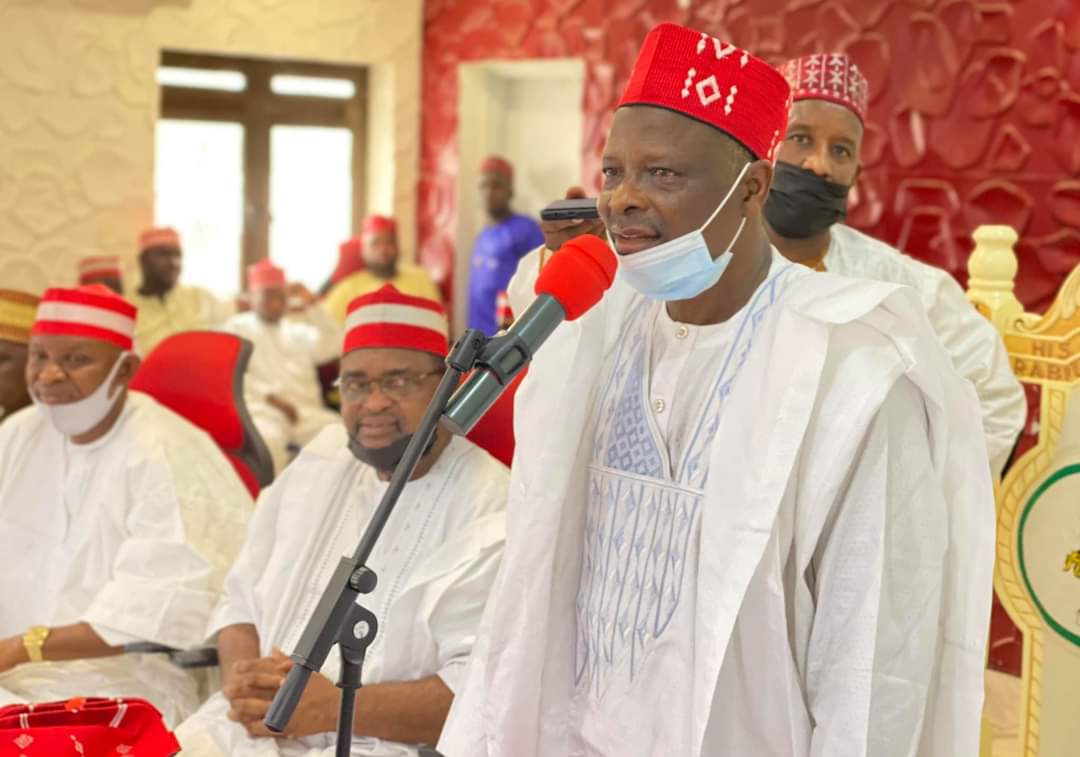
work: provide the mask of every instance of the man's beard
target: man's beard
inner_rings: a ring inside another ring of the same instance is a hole
[[[412,434],[404,434],[388,445],[376,448],[365,447],[359,441],[359,423],[349,435],[348,448],[355,458],[361,462],[371,466],[380,472],[388,474],[392,473],[400,462],[412,438]],[[431,452],[438,434],[435,432],[423,452],[421,458],[425,457]]]
[[[396,261],[384,264],[368,264],[367,269],[370,273],[378,278],[386,280],[392,279],[396,274]]]

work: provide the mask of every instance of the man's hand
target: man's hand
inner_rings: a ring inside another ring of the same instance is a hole
[[[318,298],[302,283],[296,282],[288,285],[287,294],[290,305],[289,312],[301,312],[305,310],[316,303]],[[298,300],[301,304],[294,306],[292,304],[294,300]]]
[[[292,716],[284,734],[276,734],[268,730],[263,721],[274,695],[294,663],[280,650],[275,648],[271,657],[253,661],[256,668],[272,671],[269,675],[279,675],[280,679],[273,691],[265,698],[266,688],[260,687],[246,689],[255,696],[233,700],[228,691],[224,693],[232,705],[229,718],[242,724],[252,737],[272,737],[281,735],[296,738],[335,731],[340,701],[340,692],[334,683],[321,674],[316,673],[310,677],[303,695]],[[264,682],[270,679],[260,679]]]
[[[291,425],[296,425],[299,421],[299,414],[297,409],[293,404],[274,394],[268,394],[265,401],[285,415]]]
[[[0,673],[4,673],[18,665],[28,661],[28,656],[22,641],[22,638],[17,636],[6,639],[0,640]]]
[[[606,230],[603,223],[600,219],[585,220],[580,218],[571,220],[541,221],[540,225],[544,235],[546,248],[552,252],[556,251],[571,239],[584,234],[592,234],[598,236],[602,239],[606,238]],[[566,199],[581,199],[587,196],[582,187],[574,186],[568,189],[566,193]]]
[[[224,695],[231,703],[247,699],[262,699],[271,700],[284,681],[292,662],[286,659],[287,666],[278,659],[272,657],[250,660],[242,660],[234,664],[222,689]]]
[[[241,723],[252,736],[274,736],[262,723],[273,699],[283,683],[292,662],[287,658],[283,661],[276,657],[242,660],[234,664],[221,691],[231,705],[228,716],[231,720]]]

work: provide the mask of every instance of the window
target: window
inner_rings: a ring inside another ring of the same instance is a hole
[[[268,255],[293,279],[315,289],[324,283],[336,262],[338,244],[350,235],[364,214],[363,171],[366,76],[363,68],[236,58],[164,51],[157,78],[161,89],[161,117],[157,129],[155,222],[176,227],[185,241],[182,280],[226,296],[244,287],[246,266]]]
[[[346,128],[276,125],[271,129],[271,214],[270,255],[273,260],[287,271],[291,279],[302,282],[314,291],[322,285],[335,265],[339,243],[350,235],[352,220],[351,198],[353,190],[352,162],[353,134]]]
[[[244,174],[243,161],[243,127],[238,123],[205,121],[162,119],[157,127],[155,188],[157,215],[182,232],[186,253],[183,268],[184,280],[209,289],[220,297],[226,298],[241,288],[240,272],[242,255]]]
[[[218,71],[194,68],[187,68],[163,66],[158,69],[157,82],[163,86],[181,87],[238,92],[245,90],[247,86],[246,75],[237,71]]]
[[[270,80],[271,91],[280,95],[304,96],[343,99],[352,99],[356,93],[356,87],[354,82],[346,79],[336,79],[305,76],[275,75]]]

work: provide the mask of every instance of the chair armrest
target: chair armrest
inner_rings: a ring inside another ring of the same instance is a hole
[[[180,650],[150,642],[137,642],[123,646],[125,654],[166,654],[171,662],[181,668],[190,669],[219,666],[219,661],[217,648],[209,647],[200,648],[189,650]]]

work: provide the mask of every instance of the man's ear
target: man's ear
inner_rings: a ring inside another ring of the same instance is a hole
[[[118,371],[116,379],[117,383],[125,386],[129,384],[134,377],[141,363],[141,358],[137,355],[133,353],[129,353],[123,357],[123,363]]]
[[[744,212],[747,217],[756,216],[760,214],[769,194],[774,172],[773,164],[766,160],[758,160],[751,165],[743,182],[744,190]]]

